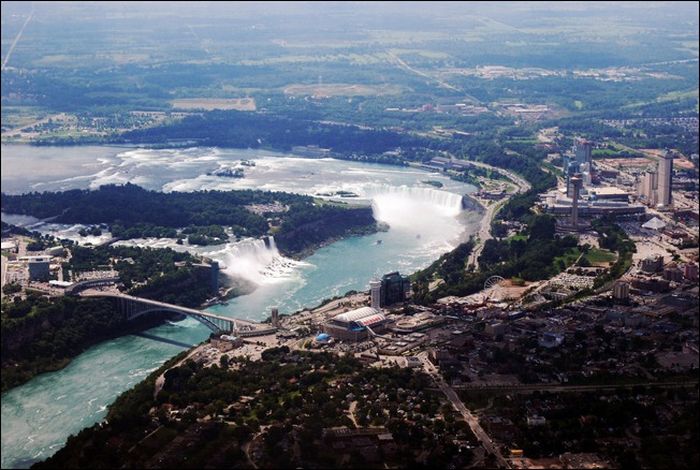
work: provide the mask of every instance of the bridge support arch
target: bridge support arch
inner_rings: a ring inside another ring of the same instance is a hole
[[[161,305],[153,305],[150,303],[144,303],[141,299],[135,300],[131,298],[119,296],[119,309],[127,322],[147,314],[155,312],[168,312],[187,316],[195,319],[204,325],[215,333],[231,333],[237,330],[236,320],[208,314],[191,309],[182,308],[165,304]],[[156,301],[151,302],[158,304]]]

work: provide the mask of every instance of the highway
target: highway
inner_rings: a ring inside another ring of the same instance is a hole
[[[487,452],[495,457],[499,468],[511,468],[508,462],[502,455],[499,448],[492,440],[480,425],[478,418],[471,413],[466,407],[452,387],[449,386],[443,379],[436,367],[431,363],[427,357],[427,353],[422,353],[418,355],[424,366],[424,369],[433,379],[443,393],[451,403],[456,410],[460,413],[467,423],[475,436]]]
[[[424,78],[434,81],[438,83],[440,87],[446,88],[456,92],[464,94],[463,91],[444,81],[412,67],[395,54],[392,52],[387,50],[386,53],[391,60],[388,62],[410,72],[418,75]],[[480,101],[471,96],[467,95],[465,95],[479,105]]]
[[[18,33],[9,49],[3,62],[0,70],[4,71],[11,55],[20,39],[27,25],[33,17],[34,11],[33,6],[29,15]]]

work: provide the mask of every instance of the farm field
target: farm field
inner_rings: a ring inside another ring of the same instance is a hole
[[[369,96],[392,95],[397,95],[401,93],[402,88],[394,85],[377,85],[347,84],[337,83],[335,84],[318,84],[310,85],[296,84],[289,86],[284,89],[284,93],[288,95],[299,96],[331,97],[338,96]]]
[[[252,98],[223,99],[217,98],[187,98],[185,99],[177,99],[170,102],[174,109],[185,110],[203,110],[207,111],[218,110],[256,111],[256,100]]]

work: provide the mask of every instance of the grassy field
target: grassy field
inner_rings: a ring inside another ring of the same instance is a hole
[[[537,139],[527,138],[519,138],[517,139],[512,139],[507,141],[506,143],[529,144],[534,145],[538,143]]]
[[[189,98],[187,99],[177,99],[170,102],[174,109],[191,110],[199,109],[208,111],[213,110],[227,110],[252,111],[256,111],[256,104],[253,98],[220,99],[216,98]]]
[[[334,84],[315,84],[311,85],[297,84],[289,86],[284,89],[284,93],[289,95],[304,96],[330,97],[335,96],[368,96],[391,95],[399,94],[402,90],[400,87],[391,85],[374,85],[344,84],[336,83]]]
[[[699,94],[699,89],[684,91],[676,91],[667,93],[659,96],[656,100],[658,102],[666,102],[679,100],[686,99],[690,99],[695,98],[697,101]]]
[[[422,57],[428,59],[448,59],[450,58],[449,54],[439,51],[416,49],[402,49],[394,48],[389,50],[390,52],[397,55],[414,55]]]
[[[48,113],[42,108],[31,106],[2,106],[1,114],[3,127],[12,128],[19,128],[30,125],[45,118]]]
[[[579,257],[581,253],[580,248],[576,247],[571,248],[561,256],[555,257],[552,264],[557,270],[559,272],[564,271],[561,268],[560,261],[563,261],[565,268],[571,266]]]
[[[616,155],[618,155],[620,152],[616,150],[608,149],[593,149],[592,152],[592,156],[595,157],[608,157]]]
[[[684,100],[689,99],[694,99],[698,100],[699,91],[697,88],[693,90],[679,91],[675,91],[663,94],[658,96],[655,100],[651,101],[645,101],[632,103],[624,106],[621,108],[634,108],[643,106],[655,103],[665,103]]]
[[[617,259],[617,255],[614,253],[607,250],[597,248],[593,248],[586,254],[586,258],[595,266],[600,266],[607,267]]]

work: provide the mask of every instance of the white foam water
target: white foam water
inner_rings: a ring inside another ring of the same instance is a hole
[[[373,200],[376,217],[392,225],[390,231],[343,239],[318,250],[302,264],[281,256],[273,240],[249,240],[205,247],[178,245],[174,239],[131,240],[127,243],[164,247],[195,252],[219,261],[224,270],[259,284],[251,293],[231,299],[228,304],[209,307],[207,311],[226,316],[259,320],[268,316],[273,305],[285,314],[316,305],[322,300],[352,290],[366,290],[368,279],[399,269],[406,274],[426,266],[458,243],[460,235],[473,226],[459,213],[462,194],[474,189],[438,173],[429,177],[443,182],[442,192],[420,185],[427,173],[414,169],[343,161],[276,158],[284,155],[255,150],[187,149],[172,150],[79,148],[14,147],[13,163],[17,171],[8,173],[3,151],[3,191],[27,192],[33,183],[46,183],[41,189],[87,188],[91,179],[142,181],[147,189],[175,190],[165,185],[178,181],[191,189],[270,189],[307,194],[342,190],[354,192],[366,201]],[[127,335],[95,346],[74,359],[65,369],[40,375],[23,385],[2,395],[2,468],[16,468],[35,458],[46,458],[70,436],[102,419],[106,413],[105,405],[146,376],[148,372],[179,352],[180,346],[133,335]],[[166,323],[147,332],[182,343],[197,344],[208,337],[210,331],[193,318],[180,322]],[[205,176],[208,171],[241,159],[254,159],[257,166],[246,169],[245,179]],[[78,161],[91,164],[81,171],[57,172],[64,167],[75,168]],[[90,179],[65,180],[77,176],[100,173]],[[85,403],[94,397],[100,397],[89,408]],[[59,395],[67,395],[61,401],[53,401]],[[90,159],[79,159],[88,151]],[[46,161],[61,162],[49,166]]]
[[[232,277],[243,279],[259,285],[277,283],[294,277],[298,267],[309,264],[282,256],[277,247],[273,236],[259,239],[249,238],[240,241],[203,247],[199,247],[186,244],[178,245],[175,239],[146,238],[115,242],[115,246],[137,246],[155,248],[170,248],[176,251],[193,253],[207,257],[219,262],[222,272]]]
[[[408,185],[395,186],[387,184],[373,184],[362,187],[362,195],[373,200],[377,204],[379,209],[388,211],[399,209],[405,205],[426,204],[432,206],[436,209],[441,211],[441,215],[448,216],[456,216],[462,211],[462,196],[451,192],[416,186],[406,186]],[[384,201],[388,201],[389,205],[387,207]]]
[[[36,231],[44,235],[50,235],[60,239],[66,239],[71,240],[81,245],[91,244],[96,245],[104,242],[108,240],[112,237],[111,233],[105,229],[102,230],[102,234],[98,236],[88,235],[83,237],[79,234],[80,230],[93,228],[96,225],[47,223],[35,217],[15,214],[9,214],[3,212],[1,216],[2,221],[11,224],[19,226],[31,231]]]
[[[360,196],[371,199],[375,218],[379,221],[387,223],[392,229],[416,231],[423,234],[434,231],[445,224],[451,225],[462,210],[462,196],[456,193],[414,186],[393,186],[385,184],[378,185],[367,185],[359,189]]]
[[[222,271],[231,276],[245,279],[258,285],[281,282],[294,276],[296,270],[303,262],[296,261],[281,255],[274,241],[274,237],[270,236],[262,239],[247,239],[234,243],[227,243],[220,249],[201,253],[216,260],[223,264]]]

